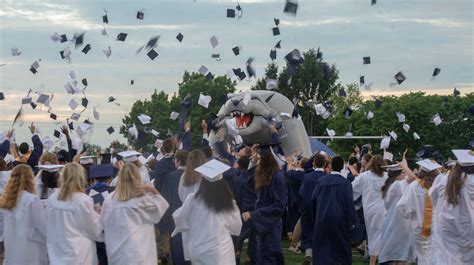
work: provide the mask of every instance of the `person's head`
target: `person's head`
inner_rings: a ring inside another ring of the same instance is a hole
[[[207,162],[207,159],[202,151],[197,149],[190,152],[189,153],[187,159],[186,167],[184,171],[183,185],[185,186],[189,186],[193,185],[197,183],[201,180],[201,174],[193,170]]]
[[[162,154],[166,154],[173,153],[174,151],[174,143],[172,139],[165,139],[163,142],[160,150]]]
[[[32,170],[30,166],[24,164],[20,164],[13,168],[8,182],[0,199],[0,208],[10,210],[14,209],[17,205],[18,200],[20,192],[25,191],[32,193],[35,193],[35,188],[34,175]]]
[[[249,166],[250,160],[249,161],[249,156],[240,156],[238,160],[236,162],[238,170],[239,169],[243,170],[247,170]]]
[[[207,159],[211,159],[213,157],[213,153],[212,148],[208,145],[203,145],[199,146],[199,148],[203,153]]]
[[[52,164],[59,164],[58,158],[57,158],[56,154],[46,151],[48,152],[43,153],[40,158],[39,160],[39,164],[43,165]]]
[[[314,154],[313,163],[313,167],[316,168],[321,168],[321,169],[325,167],[327,163],[326,157],[323,155],[319,153],[318,152],[315,156]]]
[[[437,169],[430,171],[423,170],[422,167],[420,167],[417,174],[418,178],[423,180],[424,186],[424,188],[428,188],[429,189],[434,181],[434,180],[441,172]]]
[[[304,168],[306,163],[310,160],[309,159],[304,157],[300,159],[298,163],[298,167],[300,168]]]
[[[61,149],[58,153],[58,155],[57,155],[59,163],[63,164],[67,163],[71,161],[71,158],[69,152],[63,149]]]
[[[450,204],[455,205],[459,204],[460,198],[460,192],[466,180],[467,175],[474,174],[474,166],[461,166],[457,163],[453,168],[448,177],[448,181],[447,183],[445,195],[447,200]]]
[[[59,181],[59,189],[58,200],[65,201],[71,200],[74,193],[79,192],[84,192],[87,184],[86,174],[85,173],[85,169],[79,164],[75,162],[66,165],[61,171]]]
[[[119,201],[126,201],[133,198],[139,197],[144,195],[144,191],[140,188],[142,184],[141,177],[138,169],[136,165],[132,163],[125,163],[118,173],[118,178],[115,190],[115,198]]]
[[[136,160],[132,162],[139,170],[142,166],[142,162],[141,164],[140,160],[136,159],[138,160]]]
[[[367,170],[366,169],[369,163],[372,158],[372,155],[370,154],[366,154],[362,157],[361,162],[361,166],[363,170]]]
[[[334,171],[341,172],[344,167],[344,159],[342,157],[338,156],[337,156],[333,158],[332,157],[331,163],[331,167],[333,172]]]
[[[355,166],[359,161],[357,157],[351,156],[348,161],[348,164],[352,166]]]
[[[384,173],[384,171],[382,167],[386,165],[386,164],[382,156],[380,155],[374,155],[367,166],[367,170],[369,170],[376,175],[380,177],[383,177]]]
[[[252,152],[250,147],[245,147],[241,149],[240,149],[237,154],[238,159],[239,158],[243,156],[245,156],[250,157]]]
[[[255,186],[258,191],[270,185],[272,178],[275,173],[279,171],[279,166],[272,153],[270,147],[260,147],[257,154],[258,158],[258,163],[255,170]]]
[[[187,163],[187,159],[189,154],[189,152],[184,150],[179,150],[181,151],[177,151],[175,155],[175,166],[178,167],[185,167]]]
[[[158,161],[155,159],[150,159],[147,163],[148,168],[152,171],[156,169],[155,168],[157,164]]]
[[[196,198],[201,198],[204,202],[206,206],[217,213],[225,211],[231,211],[233,208],[233,201],[234,197],[226,181],[222,179],[214,182],[209,182],[206,178],[202,178],[199,188],[195,195]]]
[[[382,198],[385,198],[386,194],[387,194],[388,190],[393,183],[397,180],[403,179],[404,175],[404,174],[401,168],[389,168],[388,170],[387,168],[388,177],[385,182],[381,189],[382,194]],[[391,163],[389,164],[393,164],[395,163]]]
[[[19,149],[20,154],[22,154],[23,155],[28,153],[30,149],[28,143],[24,142],[20,144]]]

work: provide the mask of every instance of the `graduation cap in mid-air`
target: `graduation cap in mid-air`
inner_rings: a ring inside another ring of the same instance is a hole
[[[74,35],[75,47],[76,49],[82,45],[84,41],[84,37],[85,33],[84,31],[83,33],[77,34]]]
[[[2,92],[0,92],[0,101],[5,99],[4,93]]]
[[[364,76],[360,76],[359,81],[360,79],[360,85],[364,85],[365,83],[365,77]]]
[[[277,56],[277,54],[276,49],[271,49],[269,56],[271,59],[272,60],[276,60]]]
[[[108,99],[108,103],[113,102],[117,99],[112,96],[109,96]]]
[[[274,22],[276,26],[279,26],[280,22],[280,20],[278,18],[274,18]]]
[[[89,44],[87,44],[82,50],[83,53],[86,54],[91,50],[91,45]]]
[[[233,68],[232,70],[234,74],[234,75],[239,76],[237,77],[241,80],[244,80],[246,77],[245,71],[244,73],[241,69],[242,68],[235,68],[235,69]]]
[[[272,30],[273,36],[277,36],[281,34],[280,33],[279,27],[273,27]]]
[[[346,95],[347,95],[345,90],[343,89],[345,88],[341,88],[338,93],[339,96],[342,97],[346,97]]]
[[[158,57],[159,54],[153,49],[151,49],[147,54],[148,57],[152,60],[153,60],[157,57]]]
[[[287,0],[284,9],[284,13],[290,14],[292,15],[296,15],[298,7],[298,5],[297,1],[293,0]]]
[[[403,83],[406,79],[405,75],[401,72],[401,71],[397,73],[394,77],[397,82],[399,85]]]
[[[352,114],[353,113],[352,109],[351,109],[348,107],[346,107],[345,111],[344,109],[344,114],[345,118],[349,118]]]
[[[454,88],[453,92],[453,96],[456,97],[460,95],[460,91],[455,88]]]
[[[252,64],[254,60],[254,59],[255,58],[251,57],[247,60],[246,65],[246,69],[249,77],[252,78],[250,77],[254,77],[256,76],[256,72],[254,66]]]
[[[125,40],[128,35],[127,33],[119,33],[117,36],[116,40],[119,41],[123,41],[121,42],[125,41]]]
[[[219,45],[219,43],[218,39],[215,35],[211,37],[210,40],[211,45],[214,49],[215,48]]]
[[[370,64],[371,62],[371,58],[369,57],[363,57],[363,64]]]
[[[108,128],[107,127],[107,132],[110,134],[114,133],[114,131],[115,131],[113,127],[112,126]]]
[[[436,67],[433,72],[432,75],[432,77],[434,77],[438,75],[439,75],[439,74],[441,71],[441,69],[437,67]]]
[[[235,18],[235,10],[233,9],[227,9],[227,17],[230,18]]]
[[[142,10],[138,11],[137,12],[136,18],[140,20],[143,20],[144,18],[144,11]]]
[[[61,35],[60,36],[60,42],[63,43],[68,41],[67,36],[68,35],[63,34]]]
[[[236,45],[233,49],[232,47],[232,50],[235,56],[239,55],[241,50],[241,47],[237,46]]]
[[[56,138],[60,138],[61,134],[58,130],[54,130],[54,134],[53,134]]]
[[[81,100],[81,105],[85,108],[87,108],[89,102],[87,98],[85,97],[84,96]]]
[[[180,42],[182,42],[184,37],[182,33],[178,33],[178,36],[177,34],[176,39]]]
[[[50,118],[54,120],[57,120],[57,115],[53,113],[50,113]]]
[[[87,87],[88,86],[88,82],[86,78],[83,78],[81,81],[82,84]]]
[[[102,20],[104,24],[108,24],[109,22],[107,14],[107,12],[104,8],[105,15],[102,16]]]
[[[382,101],[379,99],[375,99],[375,103],[374,101],[375,105],[375,107],[378,108],[380,108],[382,104]]]
[[[300,51],[297,49],[295,49],[293,50],[285,56],[285,58],[288,64],[288,74],[291,78],[296,71],[296,68],[301,64],[302,64],[304,60],[301,55]]]

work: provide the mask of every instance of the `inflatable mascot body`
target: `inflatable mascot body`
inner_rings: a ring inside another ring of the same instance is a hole
[[[251,91],[232,95],[222,107],[217,115],[217,128],[227,127],[227,136],[231,135],[228,123],[234,123],[233,127],[238,130],[233,133],[240,135],[245,145],[251,146],[256,143],[270,143],[271,137],[270,124],[281,122],[282,126],[277,130],[280,137],[281,147],[286,156],[296,151],[297,153],[309,158],[311,154],[310,142],[305,128],[301,119],[291,117],[294,109],[294,106],[290,100],[281,94],[276,92],[261,90],[259,91]],[[216,133],[212,132],[210,136],[211,145],[217,141]]]

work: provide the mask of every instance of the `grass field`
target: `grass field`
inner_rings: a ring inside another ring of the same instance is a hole
[[[297,254],[288,250],[288,241],[283,239],[282,243],[282,247],[284,252],[285,258],[285,264],[288,265],[301,265],[305,256],[302,254]],[[363,265],[368,264],[363,261],[362,256],[358,253],[354,251],[353,252],[353,265]],[[244,264],[246,250],[243,251],[243,256],[241,259],[241,264]]]

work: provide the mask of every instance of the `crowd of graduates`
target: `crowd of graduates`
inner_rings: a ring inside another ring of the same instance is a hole
[[[34,123],[29,128],[32,134],[32,147],[27,143],[15,144],[13,130],[8,131],[0,147],[0,170],[1,248],[3,264],[160,264],[172,263],[176,265],[193,264],[285,264],[281,239],[288,237],[290,251],[301,254],[303,264],[352,264],[352,249],[368,257],[370,264],[409,264],[415,261],[419,264],[474,264],[474,153],[470,150],[452,150],[457,159],[442,165],[427,158],[417,162],[417,168],[410,168],[404,154],[401,162],[390,161],[368,149],[356,150],[346,161],[340,156],[331,157],[321,150],[308,158],[293,154],[282,154],[277,133],[273,130],[272,142],[252,145],[210,147],[207,128],[204,121],[202,125],[203,134],[196,149],[192,149],[191,129],[188,122],[183,133],[156,142],[156,151],[147,157],[133,149],[91,156],[74,145],[67,127],[60,128],[67,140],[68,150],[45,151]]]

